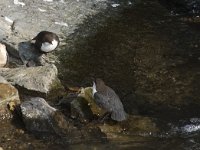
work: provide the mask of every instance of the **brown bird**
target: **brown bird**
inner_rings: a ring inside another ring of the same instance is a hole
[[[113,89],[107,86],[102,79],[97,79],[93,82],[93,86],[92,90],[94,99],[98,106],[99,106],[104,109],[111,114],[111,118],[114,120],[118,121],[122,121],[127,119],[127,115],[124,109],[123,105],[120,99]]]
[[[37,34],[38,35],[31,40],[35,40],[35,44],[34,44],[36,49],[40,50],[43,53],[47,53],[52,51],[56,49],[59,44],[59,42],[60,42],[58,37],[55,33],[47,31],[41,31],[41,32]]]

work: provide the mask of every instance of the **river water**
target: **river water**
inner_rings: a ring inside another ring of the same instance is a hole
[[[59,70],[60,74],[60,78],[65,86],[91,86],[91,77],[97,76],[103,78],[119,95],[122,99],[125,109],[130,115],[138,115],[153,118],[157,124],[160,132],[135,132],[121,133],[125,138],[118,138],[108,139],[108,142],[104,142],[93,139],[86,141],[71,143],[70,140],[32,134],[24,132],[22,127],[10,126],[6,121],[2,121],[2,129],[0,132],[0,145],[6,149],[37,149],[90,149],[94,150],[107,149],[153,150],[196,150],[200,149],[200,111],[199,107],[200,70],[200,53],[199,49],[200,43],[200,32],[199,28],[198,17],[177,14],[168,9],[157,0],[145,0],[132,3],[126,3],[124,8],[120,5],[116,7],[112,7],[101,14],[90,17],[82,24],[77,29],[71,36],[67,37],[67,45],[62,48],[60,66]],[[130,94],[134,95],[135,100],[131,103],[124,98]]]

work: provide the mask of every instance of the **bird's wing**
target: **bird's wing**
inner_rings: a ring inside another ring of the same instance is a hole
[[[109,90],[108,95],[107,93],[109,104],[111,107],[113,111],[117,111],[118,110],[123,109],[123,106],[121,101],[119,97],[112,88],[108,87],[107,87]]]
[[[108,97],[105,96],[98,92],[97,91],[94,95],[95,102],[98,104],[96,105],[98,105],[104,109],[108,111],[112,111],[110,104],[109,100],[108,102]]]

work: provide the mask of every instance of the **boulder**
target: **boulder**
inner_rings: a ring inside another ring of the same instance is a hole
[[[49,105],[43,98],[37,97],[31,97],[29,101],[27,101],[23,102],[20,106],[22,114],[22,118],[24,123],[27,130],[33,132],[42,132],[55,133],[60,134],[62,130],[69,129],[69,123],[66,121],[65,121],[64,117],[65,116],[60,113],[54,108]]]
[[[29,67],[34,66],[41,66],[42,64],[42,66],[52,63],[53,65],[57,59],[58,58],[54,55],[50,53],[44,54],[40,53],[36,48],[35,50],[34,44],[29,41],[25,41],[18,44],[18,46],[19,56],[23,63],[25,65]]]
[[[24,123],[27,130],[31,132],[38,133],[42,133],[40,132],[60,135],[66,138],[67,136],[67,140],[73,142],[77,142],[79,141],[95,139],[95,140],[100,139],[104,139],[105,142],[106,137],[104,133],[102,133],[100,129],[98,127],[92,126],[85,126],[81,128],[78,128],[74,126],[74,122],[70,120],[70,119],[66,117],[60,112],[56,109],[50,106],[43,98],[37,97],[33,97],[28,101],[26,101],[22,103],[20,107],[21,107],[22,117]]]
[[[0,69],[0,75],[2,75],[8,81],[13,85],[17,86],[19,90],[20,90],[24,93],[27,92],[30,94],[34,95],[38,94],[45,95],[49,93],[54,83],[58,81],[57,76],[57,69],[55,65],[45,65],[47,66],[31,67],[22,67],[10,69],[4,68]]]
[[[83,123],[90,121],[93,119],[93,112],[92,112],[88,102],[84,97],[78,96],[78,93],[69,93],[61,99],[59,101],[57,105],[63,112],[65,114],[69,116],[75,120],[77,120]]]
[[[8,111],[8,107],[11,111],[14,111],[16,105],[20,104],[20,99],[18,94],[18,90],[10,84],[4,79],[0,75],[0,119],[7,119],[11,117],[12,117],[12,116],[9,110]]]
[[[87,102],[90,107],[90,110],[91,108],[93,114],[98,116],[102,116],[105,112],[106,114],[106,111],[100,108],[95,102],[92,96],[92,87],[85,87],[87,88],[82,88],[80,94],[77,96],[84,98]]]
[[[107,122],[103,124],[97,124],[97,126],[102,130],[100,131],[106,134],[108,139],[122,141],[128,141],[132,139],[131,135],[134,133],[134,135],[148,135],[155,134],[159,132],[159,128],[157,126],[155,122],[152,118],[140,116],[133,116],[129,115],[128,119],[125,121],[119,123],[113,122]]]
[[[87,100],[86,100],[82,97],[77,97],[77,98],[73,100],[70,104],[71,104],[71,117],[74,118],[79,119],[79,121],[84,122],[91,121],[93,118],[93,113],[90,108],[88,104]]]
[[[77,25],[82,23],[87,16],[95,15],[101,10],[107,9],[107,1],[101,1],[97,0],[93,1],[78,1],[74,2],[74,0],[64,1],[43,1],[33,0],[31,1],[27,0],[23,0],[23,2],[4,1],[0,2],[0,13],[2,14],[0,18],[0,40],[8,46],[8,51],[14,56],[19,58],[19,50],[18,43],[24,42],[31,39],[37,35],[40,31],[47,30],[54,32],[58,34],[60,38],[64,38],[74,32],[77,27]],[[63,10],[67,10],[64,14]]]

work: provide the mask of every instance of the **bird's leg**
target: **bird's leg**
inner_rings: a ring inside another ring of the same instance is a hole
[[[101,123],[103,123],[107,118],[108,120],[108,117],[112,114],[109,112],[107,112],[102,115],[104,116],[102,116],[97,120]]]

